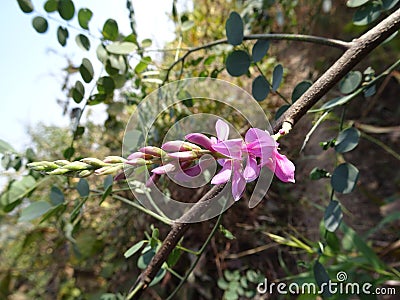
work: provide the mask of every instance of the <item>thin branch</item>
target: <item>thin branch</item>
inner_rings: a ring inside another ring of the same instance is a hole
[[[350,48],[323,74],[280,118],[276,123],[274,127],[275,133],[280,129],[284,122],[287,122],[293,125],[318,101],[335,85],[357,64],[368,54],[398,30],[400,29],[400,8],[359,38],[354,40]]]
[[[338,48],[342,50],[347,50],[352,46],[352,42],[347,42],[340,40],[314,36],[310,35],[292,34],[252,34],[244,36],[243,40],[287,40],[292,41],[307,42]],[[220,39],[201,46],[190,48],[187,51],[183,56],[176,60],[171,64],[167,70],[166,76],[164,80],[164,83],[168,81],[170,73],[175,66],[179,63],[183,61],[191,54],[198,51],[210,48],[222,44],[227,44],[229,40],[225,39]]]
[[[244,37],[246,40],[253,39],[282,39],[316,43],[336,47],[347,50],[339,60],[309,88],[307,92],[289,108],[289,109],[277,122],[273,128],[276,133],[284,123],[294,126],[299,119],[325,94],[359,62],[364,57],[396,31],[400,28],[400,9],[399,9],[361,37],[349,43],[327,39],[308,36],[290,35],[252,35]],[[193,206],[191,210],[184,214],[177,222],[173,223],[171,230],[165,239],[161,247],[149,264],[139,277],[131,289],[127,299],[138,299],[143,292],[147,288],[170,254],[189,227],[191,223],[187,223],[188,220],[201,213],[207,208],[205,202],[210,199],[219,192],[223,185],[216,185]],[[227,43],[227,40],[220,40],[201,46],[193,48],[184,54],[181,58],[174,62],[167,71],[166,82],[170,72],[175,65],[185,60],[188,55],[199,50],[209,48],[219,44]]]

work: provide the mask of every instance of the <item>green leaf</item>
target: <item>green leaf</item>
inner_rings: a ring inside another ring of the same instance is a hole
[[[258,62],[259,61],[266,55],[268,51],[270,46],[270,42],[267,40],[257,40],[252,49],[252,58],[254,62]]]
[[[352,192],[357,182],[359,176],[359,172],[357,168],[353,165],[349,163],[344,163],[335,168],[331,178],[331,184],[334,190],[341,193],[346,194]]]
[[[57,30],[57,38],[59,43],[64,47],[66,45],[68,37],[69,37],[69,33],[67,29],[68,28],[66,28],[59,26]]]
[[[1,139],[0,140],[0,153],[11,152],[16,153],[16,150],[7,142]]]
[[[291,97],[292,103],[293,103],[299,99],[312,85],[313,84],[309,81],[302,81],[296,85],[292,93]]]
[[[21,214],[18,220],[19,222],[28,221],[32,220],[41,216],[51,209],[52,207],[48,202],[44,201],[38,201],[32,203],[21,211]]]
[[[283,78],[283,68],[281,64],[279,64],[274,68],[273,72],[272,83],[272,91],[275,92],[279,87]]]
[[[103,202],[112,191],[113,180],[113,176],[112,175],[108,175],[104,180],[103,184],[104,192],[101,199],[100,204]]]
[[[380,16],[381,12],[381,8],[379,4],[371,3],[371,2],[367,4],[358,9],[355,13],[353,17],[353,21],[354,25],[361,26],[367,25],[375,21]]]
[[[75,84],[74,88],[72,88],[72,96],[73,100],[77,103],[80,103],[84,97],[85,91],[84,85],[83,85],[81,81],[78,80]]]
[[[152,43],[152,40],[150,39],[144,39],[143,41],[142,39],[141,46],[142,48],[146,48],[151,47]]]
[[[181,26],[181,31],[184,32],[189,30],[194,27],[195,24],[194,21],[190,20],[186,20],[188,21],[183,22]]]
[[[166,270],[164,269],[160,269],[152,281],[149,285],[149,287],[153,286],[158,283],[163,279],[166,274]]]
[[[72,147],[68,147],[63,153],[64,158],[69,159],[74,155],[75,151],[76,150]]]
[[[284,105],[280,107],[277,111],[275,115],[275,120],[278,120],[286,111],[287,110],[289,109],[290,105]]]
[[[150,249],[141,255],[138,260],[137,263],[138,268],[143,269],[145,269],[148,265],[155,254],[155,250],[154,249]],[[147,248],[143,249],[146,250],[146,249]]]
[[[168,257],[167,261],[166,261],[168,266],[171,268],[175,266],[179,259],[181,255],[182,252],[183,251],[177,248],[174,248]]]
[[[116,21],[113,19],[108,19],[104,24],[102,32],[104,38],[108,40],[115,41],[118,37],[119,33],[118,29],[118,25]]]
[[[78,46],[84,50],[87,50],[87,52],[90,48],[90,42],[88,38],[84,35],[82,34],[78,34],[75,39],[76,42]]]
[[[67,20],[67,21],[72,19],[73,17],[75,12],[75,8],[74,3],[70,0],[59,0],[58,5],[58,12],[62,19]]]
[[[88,105],[92,106],[95,105],[102,103],[106,100],[106,94],[100,93],[92,95],[91,95],[88,102]]]
[[[320,108],[316,109],[309,110],[309,112],[316,112],[323,111],[334,108],[335,107],[343,105],[347,103],[353,99],[357,96],[362,92],[362,89],[359,89],[357,90],[351,94],[347,95],[343,97],[338,97],[331,100],[330,100],[321,106]]]
[[[242,43],[244,34],[243,33],[244,28],[242,19],[240,15],[236,12],[231,12],[225,26],[228,43],[234,46],[239,45]]]
[[[137,47],[134,43],[130,42],[115,42],[111,44],[106,46],[107,51],[111,53],[116,54],[126,55],[131,53],[138,49]]]
[[[128,258],[133,255],[142,248],[142,246],[147,242],[146,240],[142,240],[135,244],[131,247],[124,253],[124,257],[127,258]]]
[[[1,194],[0,199],[0,204],[4,207],[4,211],[8,212],[12,210],[19,202],[21,200],[29,194],[32,190],[36,188],[37,182],[33,176],[27,175],[29,176],[23,176],[21,180],[12,182],[7,190]]]
[[[354,149],[358,144],[360,136],[360,133],[356,128],[352,127],[344,130],[340,132],[336,140],[335,145],[335,151],[339,153],[343,153],[348,152]]]
[[[329,177],[329,171],[328,173],[325,169],[321,169],[316,167],[311,171],[309,176],[311,180],[317,180],[322,178],[326,178]]]
[[[340,224],[343,217],[343,216],[341,208],[339,201],[335,200],[331,200],[325,212],[324,217],[324,223],[325,227],[329,232],[333,232],[336,231]]]
[[[241,50],[235,50],[229,54],[226,60],[226,66],[228,73],[232,76],[237,77],[247,73],[251,62],[249,55],[245,51]]]
[[[49,13],[56,11],[57,11],[58,7],[58,0],[49,0],[45,2],[44,7],[45,11]]]
[[[349,7],[353,8],[361,6],[370,1],[371,0],[348,0],[346,4]]]
[[[100,62],[101,61],[104,65],[107,62],[109,55],[104,45],[100,43],[96,50],[96,55]]]
[[[322,288],[320,287],[324,284],[323,292],[322,295],[326,297],[327,297],[331,296],[331,292],[329,290],[328,285],[330,281],[330,278],[322,264],[318,261],[317,260],[314,264],[313,269],[314,276],[317,284],[320,289]]]
[[[351,71],[342,79],[339,85],[340,89],[340,91],[344,94],[349,94],[356,90],[362,81],[362,75],[360,71]]]
[[[99,92],[103,92],[107,94],[109,94],[113,92],[115,88],[115,84],[113,79],[112,78],[108,76],[100,77],[97,83],[98,85],[97,87],[99,91]]]
[[[209,56],[205,59],[203,64],[206,66],[208,66],[212,64],[215,60],[216,59],[216,55],[211,55]]]
[[[17,0],[19,6],[21,10],[25,13],[31,13],[33,10],[34,9],[31,0]]]
[[[270,89],[269,85],[267,81],[263,75],[259,75],[259,76],[255,78],[252,84],[252,94],[254,98],[258,101],[262,101],[268,96]]]
[[[382,8],[385,10],[389,10],[393,8],[400,0],[382,0]]]
[[[82,62],[79,68],[80,73],[84,81],[87,83],[91,82],[93,78],[94,72],[93,67],[91,63],[87,58],[83,58]]]
[[[79,10],[78,15],[78,20],[79,24],[82,28],[87,30],[89,29],[88,24],[91,19],[93,15],[92,11],[89,9],[87,8],[83,8]]]
[[[227,239],[232,240],[237,238],[229,231],[229,230],[224,227],[225,226],[220,225],[219,230]]]
[[[58,187],[54,186],[51,187],[50,196],[50,200],[53,206],[59,205],[60,204],[64,202],[65,198],[63,193]]]
[[[83,178],[81,178],[78,183],[76,187],[77,190],[81,197],[86,197],[90,194],[90,190],[89,185],[87,180]]]
[[[146,70],[147,67],[149,63],[151,63],[152,60],[151,57],[147,56],[145,57],[143,57],[140,62],[136,65],[135,69],[135,73],[139,73],[138,74]]]
[[[36,16],[32,21],[32,25],[37,32],[40,33],[45,33],[48,29],[48,23],[46,19],[42,17],[38,16]]]

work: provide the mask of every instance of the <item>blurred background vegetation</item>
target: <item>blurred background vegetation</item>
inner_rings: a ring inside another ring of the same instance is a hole
[[[27,162],[42,160],[73,159],[121,154],[122,138],[129,116],[140,101],[159,86],[165,76],[168,68],[180,54],[176,49],[200,46],[225,37],[225,23],[231,11],[240,12],[245,25],[245,33],[294,33],[320,35],[349,41],[358,36],[387,15],[386,11],[364,26],[356,26],[353,21],[355,10],[347,7],[341,2],[325,0],[271,0],[257,1],[199,0],[193,2],[193,10],[179,11],[175,1],[171,4],[170,16],[176,27],[176,39],[159,50],[157,57],[149,56],[145,49],[151,41],[136,41],[134,21],[131,35],[123,38],[133,41],[139,50],[135,55],[110,55],[102,61],[101,48],[122,37],[104,37],[99,42],[98,58],[104,65],[105,75],[96,85],[97,93],[83,92],[83,98],[76,95],[79,62],[68,61],[64,90],[68,101],[61,105],[59,112],[71,115],[71,126],[67,128],[39,125],[29,128],[32,143],[25,153],[19,153],[6,143],[0,144],[4,174],[9,179],[0,200],[0,299],[121,299],[140,273],[140,252],[126,259],[123,254],[134,244],[157,233],[162,241],[168,231],[168,227],[116,197],[133,200],[130,191],[122,184],[114,184],[112,193],[103,198],[111,178],[89,177],[85,183],[76,178],[43,176],[23,168]],[[351,161],[360,171],[360,178],[353,193],[339,196],[344,220],[341,230],[335,233],[325,233],[322,222],[325,209],[330,200],[330,185],[328,179],[312,180],[308,174],[316,167],[332,172],[338,158],[330,146],[325,150],[319,144],[336,138],[341,109],[335,110],[313,134],[304,149],[300,152],[305,136],[322,113],[309,114],[302,119],[288,136],[281,141],[281,148],[296,165],[296,185],[288,185],[274,181],[263,202],[254,209],[247,209],[247,195],[223,215],[222,223],[190,277],[175,299],[277,299],[277,295],[256,295],[256,285],[265,278],[298,282],[314,282],[313,267],[317,256],[333,279],[338,271],[346,271],[350,282],[370,282],[375,286],[394,286],[399,296],[400,240],[400,181],[399,164],[400,107],[398,103],[400,74],[395,70],[381,82],[373,96],[361,95],[347,105],[345,126],[355,126],[362,134],[356,149],[339,157],[339,161]],[[296,42],[273,41],[267,56],[244,76],[232,78],[225,69],[225,60],[232,46],[223,44],[194,53],[169,73],[169,80],[193,77],[213,77],[234,82],[251,93],[252,81],[260,72],[270,79],[277,62],[284,66],[283,82],[278,93],[271,93],[260,105],[272,118],[284,102],[281,97],[289,98],[297,83],[305,80],[314,81],[341,55],[337,49]],[[399,56],[400,40],[396,38],[381,47],[356,67],[362,72],[369,67],[381,72]],[[207,102],[195,102],[175,111],[173,115],[158,122],[151,137],[155,145],[174,121],[196,112],[216,112],[219,108]],[[186,248],[199,250],[213,226],[212,221],[196,224],[190,228],[181,244]],[[157,284],[144,295],[142,299],[165,299],[180,281],[172,272],[166,272]],[[93,115],[83,123],[79,123],[82,110],[99,103],[105,104],[107,118],[103,125],[89,120],[97,118]],[[189,253],[179,252],[179,259],[173,267],[176,273],[184,274],[195,257]],[[46,214],[30,215],[26,210],[29,204],[40,201],[48,203]],[[134,20],[134,11],[127,0],[127,18]],[[186,196],[172,186],[164,187],[173,195]],[[327,94],[326,99],[336,97],[340,92],[338,87]],[[296,299],[317,299],[317,295],[297,295]],[[363,299],[378,299],[376,295],[359,295]],[[42,1],[48,7],[59,1]],[[124,61],[113,65],[113,56]],[[90,191],[76,186],[87,183]],[[76,105],[83,99],[87,101],[84,107]],[[229,121],[235,125],[235,117],[230,117]],[[105,77],[113,79],[111,86]]]

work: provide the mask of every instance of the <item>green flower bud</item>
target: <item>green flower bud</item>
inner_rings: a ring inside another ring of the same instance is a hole
[[[112,175],[116,173],[122,169],[123,168],[123,164],[117,164],[119,165],[107,166],[106,166],[96,170],[95,173],[97,175]]]
[[[108,164],[100,160],[100,159],[89,157],[90,158],[85,158],[80,161],[90,165],[94,167],[103,167],[108,165]]]
[[[50,172],[47,172],[48,175],[60,175],[70,172],[70,170],[63,168],[59,168],[57,169],[56,169]]]
[[[126,161],[127,160],[123,158],[118,156],[107,156],[103,161],[103,162],[108,163],[114,164],[117,163],[122,163]]]
[[[65,169],[73,171],[77,171],[89,169],[92,169],[92,167],[88,164],[78,161],[74,161],[62,167]]]

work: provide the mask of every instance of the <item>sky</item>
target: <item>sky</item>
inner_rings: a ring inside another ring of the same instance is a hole
[[[18,151],[24,152],[29,145],[29,137],[26,132],[28,126],[33,126],[39,122],[49,125],[67,126],[69,122],[68,116],[63,116],[61,106],[55,101],[59,99],[66,100],[61,90],[63,78],[61,70],[67,66],[66,57],[71,58],[75,64],[79,65],[83,57],[93,58],[92,62],[96,60],[95,49],[100,42],[93,39],[91,52],[84,53],[75,43],[75,36],[79,31],[69,29],[70,37],[64,49],[57,43],[56,32],[58,25],[66,26],[66,21],[58,22],[49,19],[49,30],[44,34],[39,34],[33,29],[31,22],[36,13],[24,14],[19,8],[16,0],[5,0],[0,11],[0,32],[2,39],[2,47],[0,47],[0,138],[8,142]],[[174,26],[168,15],[172,8],[172,0],[133,0],[139,41],[148,38],[153,39],[153,48],[163,47],[164,42],[174,39]],[[128,13],[126,6],[126,0],[74,0],[76,11],[83,7],[89,7],[93,12],[93,17],[89,25],[90,31],[98,36],[106,19],[111,18],[117,20],[121,32],[127,35],[130,31]],[[45,14],[43,7],[45,0],[32,0],[34,6],[38,13]],[[100,64],[94,65],[95,75],[99,74]],[[70,24],[79,27],[74,19]]]

